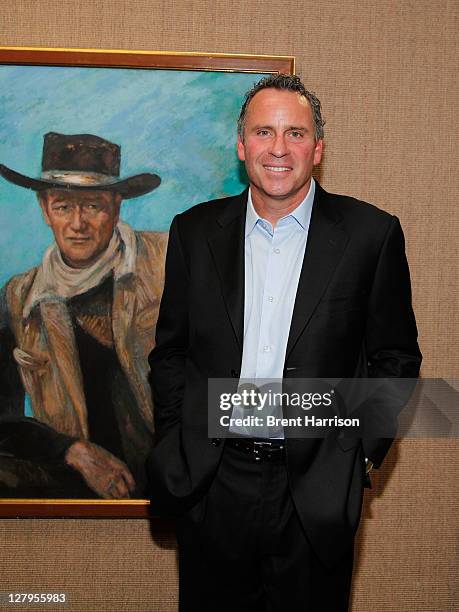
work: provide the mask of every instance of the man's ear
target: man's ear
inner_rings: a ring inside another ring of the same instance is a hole
[[[46,195],[42,192],[37,192],[36,194],[40,205],[45,222],[50,227],[51,223],[48,213],[48,206],[47,199]]]
[[[238,157],[240,161],[245,161],[245,147],[240,135],[238,133],[237,142],[237,151]]]
[[[315,145],[314,154],[313,165],[315,166],[319,164],[322,158],[323,150],[323,139],[318,139]]]

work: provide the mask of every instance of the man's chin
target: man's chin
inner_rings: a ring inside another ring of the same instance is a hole
[[[283,185],[282,188],[269,188],[259,189],[260,195],[271,200],[275,201],[284,202],[293,199],[298,195],[300,190],[294,190],[286,189]]]
[[[81,269],[89,267],[94,264],[97,260],[101,254],[87,253],[80,253],[65,254],[61,254],[66,264],[70,267],[78,269]]]

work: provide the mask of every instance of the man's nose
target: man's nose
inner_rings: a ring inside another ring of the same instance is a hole
[[[288,152],[287,144],[285,138],[283,134],[279,134],[274,137],[271,145],[270,152],[273,156],[277,157],[281,157],[285,156]]]
[[[81,231],[85,227],[86,221],[84,214],[80,206],[75,206],[72,211],[71,222],[71,228],[75,231]]]

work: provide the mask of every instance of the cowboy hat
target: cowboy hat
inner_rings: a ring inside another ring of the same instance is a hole
[[[55,188],[59,189],[80,190],[105,190],[117,192],[125,199],[139,196],[147,193],[158,187],[161,181],[160,177],[155,174],[144,173],[121,179],[119,175],[120,169],[120,146],[94,135],[86,134],[66,135],[50,132],[44,135],[44,142],[42,160],[42,175],[37,178],[31,178],[0,164],[0,174],[7,180],[17,185],[37,191]]]

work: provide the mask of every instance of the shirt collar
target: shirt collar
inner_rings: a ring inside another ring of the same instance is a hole
[[[281,221],[290,217],[296,221],[304,230],[308,230],[315,192],[315,182],[312,177],[310,187],[306,196],[300,204],[290,213],[278,221]],[[245,230],[245,237],[249,236],[258,222],[264,220],[258,214],[254,208],[251,193],[251,188],[249,188],[247,206]]]

